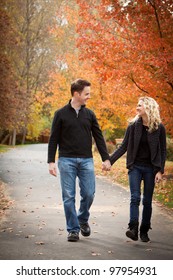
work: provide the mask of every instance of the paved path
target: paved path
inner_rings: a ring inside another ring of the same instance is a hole
[[[66,241],[67,235],[65,227],[65,221],[61,198],[59,179],[49,175],[48,171],[47,158],[47,144],[40,144],[36,145],[29,145],[22,147],[13,149],[6,153],[0,155],[1,165],[1,169],[0,177],[7,185],[7,191],[10,197],[14,201],[0,225],[0,259],[3,260],[150,260],[173,260],[173,215],[166,211],[164,208],[154,204],[153,209],[152,231],[150,231],[151,243],[134,242],[126,238],[125,233],[127,227],[129,215],[129,192],[123,188],[111,183],[104,177],[97,177],[97,185],[95,201],[91,209],[91,214],[90,223],[92,230],[92,235],[87,238],[80,236],[80,241],[76,243],[71,243]],[[79,196],[77,196],[77,206],[79,203]]]

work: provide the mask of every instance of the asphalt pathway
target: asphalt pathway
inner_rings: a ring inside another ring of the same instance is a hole
[[[8,196],[13,202],[9,208],[0,224],[0,259],[3,260],[173,260],[173,214],[154,202],[153,209],[152,229],[150,232],[151,243],[147,243],[137,242],[129,240],[125,235],[129,217],[129,191],[117,185],[112,183],[103,176],[97,177],[96,182],[97,186],[95,199],[91,209],[90,225],[92,230],[91,236],[86,238],[81,235],[78,243],[67,242],[67,234],[65,226],[65,221],[61,197],[61,191],[59,181],[59,176],[56,178],[48,174],[47,153],[47,144],[37,144],[15,148],[6,153],[0,155],[0,177],[5,183]],[[76,204],[79,205],[79,194],[77,194]]]

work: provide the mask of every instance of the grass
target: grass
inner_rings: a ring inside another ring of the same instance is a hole
[[[168,208],[173,210],[173,162],[169,161],[166,161],[165,168],[165,174],[164,174],[162,182],[158,184],[155,186],[154,195],[154,199],[159,202],[167,208]],[[111,169],[111,171],[106,172],[102,172],[101,167],[102,163],[101,162],[100,156],[98,152],[94,152],[95,171],[97,175],[100,175],[105,176],[115,183],[115,182],[118,183],[124,187],[127,188],[129,187],[128,180],[128,176],[126,166],[126,157],[124,156],[117,160],[114,164]]]
[[[2,153],[6,152],[10,149],[12,148],[9,146],[0,144],[0,153]]]
[[[166,163],[165,170],[164,179],[160,184],[156,185],[155,192],[154,196],[155,198],[156,199],[167,207],[173,209],[173,162],[167,161]]]

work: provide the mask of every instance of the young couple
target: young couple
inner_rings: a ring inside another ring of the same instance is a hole
[[[74,242],[79,240],[79,231],[84,236],[88,236],[92,233],[88,222],[90,214],[89,210],[93,202],[95,191],[95,177],[92,150],[92,136],[94,139],[102,160],[102,169],[108,171],[117,159],[118,160],[127,151],[127,165],[130,189],[131,194],[129,227],[126,233],[127,237],[133,240],[138,240],[138,227],[140,233],[140,237],[143,242],[149,242],[148,232],[151,227],[152,203],[152,199],[155,183],[161,182],[164,169],[166,154],[166,134],[164,126],[161,122],[158,103],[152,98],[148,97],[141,97],[137,105],[137,115],[128,125],[122,144],[112,155],[108,155],[106,144],[94,112],[86,107],[87,100],[91,97],[90,91],[91,83],[86,80],[78,79],[71,84],[71,99],[67,105],[55,112],[48,147],[48,153],[49,173],[54,176],[57,176],[57,168],[55,162],[56,149],[58,148],[58,168],[59,170],[66,223],[68,233],[67,240]],[[77,176],[79,180],[80,196],[80,206],[78,212],[76,210],[75,199],[76,180]],[[142,180],[144,181],[143,196],[143,209],[141,223],[139,228],[139,208],[141,196],[141,184]]]

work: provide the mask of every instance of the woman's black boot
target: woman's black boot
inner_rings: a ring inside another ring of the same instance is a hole
[[[140,228],[140,238],[142,242],[149,242],[150,240],[148,236],[148,232],[150,228],[150,225],[141,225]]]
[[[127,225],[129,225],[129,230],[126,231],[126,236],[131,239],[135,241],[139,240],[138,239],[138,229],[139,223],[137,222],[131,222]]]

